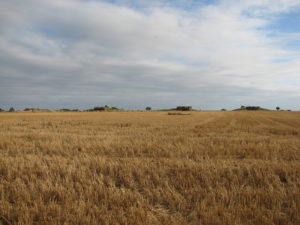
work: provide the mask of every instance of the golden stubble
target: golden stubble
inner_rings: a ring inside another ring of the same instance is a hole
[[[6,218],[11,224],[36,224],[43,225],[54,224],[95,225],[102,224],[151,225],[156,224],[245,225],[295,225],[300,223],[300,112],[242,112],[192,112],[185,114],[162,112],[84,112],[64,113],[60,112],[40,113],[0,113],[0,217]]]

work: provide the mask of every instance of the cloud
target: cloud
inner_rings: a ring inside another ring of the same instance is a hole
[[[286,48],[287,43],[299,40],[300,33],[285,33],[268,29],[269,24],[276,23],[280,14],[298,10],[300,5],[298,0],[277,1],[273,0],[252,1],[248,0],[237,0],[217,1],[205,4],[197,4],[195,8],[183,7],[183,1],[119,1],[109,1],[49,0],[45,1],[29,0],[13,0],[0,3],[0,103],[6,107],[13,105],[20,108],[30,106],[58,108],[63,107],[85,108],[103,104],[115,105],[126,108],[142,108],[148,105],[160,108],[186,104],[201,108],[216,109],[226,107],[232,108],[244,104],[263,104],[267,107],[281,106],[293,108],[300,108],[294,100],[300,97],[300,80],[299,75],[300,51],[296,48]],[[197,2],[190,0],[191,5]]]

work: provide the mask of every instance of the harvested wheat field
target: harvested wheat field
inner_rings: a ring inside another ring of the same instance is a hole
[[[300,225],[300,112],[283,112],[267,111],[255,112],[238,111],[234,112],[194,112],[184,115],[161,112],[112,112],[34,113],[0,113],[0,217],[6,218],[10,224],[29,225],[33,224],[44,225],[60,224],[69,225],[113,225],[117,224],[128,225],[183,225],[187,224],[208,225]]]

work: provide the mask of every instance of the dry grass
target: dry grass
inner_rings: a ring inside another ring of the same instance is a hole
[[[92,225],[100,224],[153,225],[157,224],[238,225],[300,225],[300,112],[193,112],[188,116],[169,116],[167,112],[124,112],[54,113],[4,113],[0,114],[0,216],[9,220],[12,224],[41,225],[57,224]]]

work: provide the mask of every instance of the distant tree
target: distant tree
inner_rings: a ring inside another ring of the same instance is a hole
[[[241,109],[245,109],[245,106],[243,105],[242,104]]]
[[[259,110],[262,108],[259,106],[248,106],[244,108],[247,110]]]
[[[222,110],[221,108],[221,111],[225,111],[227,110],[223,108]]]
[[[15,110],[12,106],[9,110],[9,112],[14,112]]]
[[[280,110],[280,107],[277,106],[276,109],[277,111]]]
[[[104,111],[106,108],[107,107],[94,107],[94,111]]]
[[[191,111],[192,110],[192,106],[177,106],[176,110],[179,111]]]
[[[146,107],[147,112],[148,111],[152,110],[151,107],[147,106],[149,107]]]

